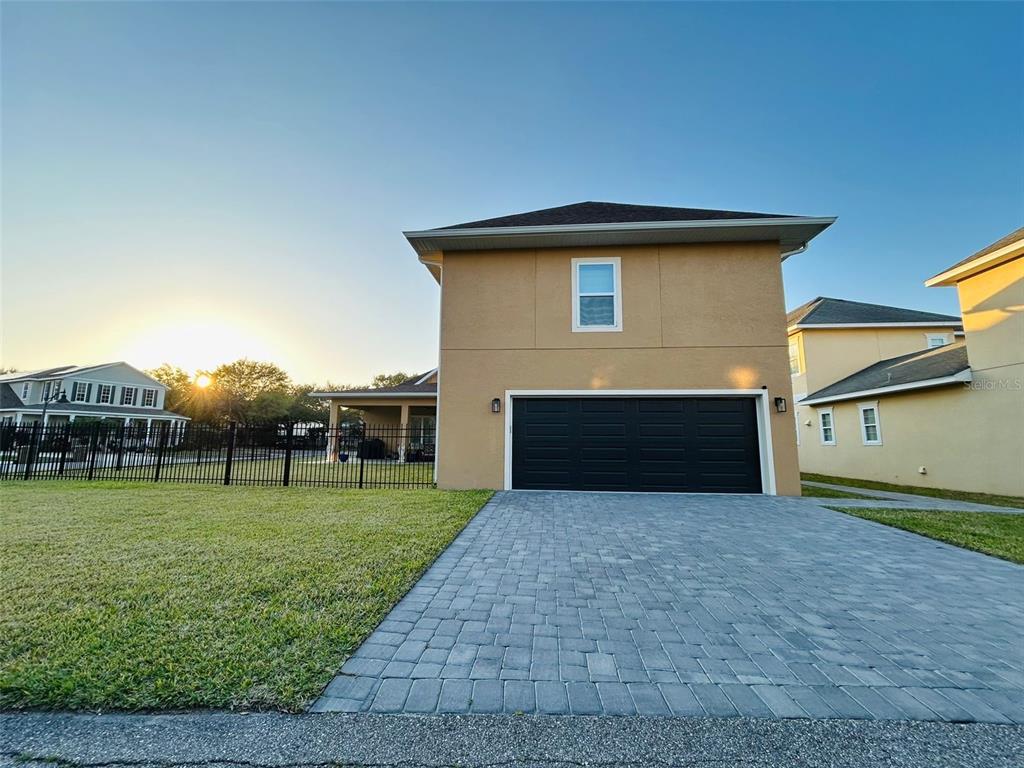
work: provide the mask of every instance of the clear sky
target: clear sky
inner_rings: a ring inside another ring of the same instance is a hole
[[[164,361],[195,369],[246,355],[279,362],[299,380],[360,383],[380,371],[428,369],[436,364],[438,289],[400,232],[586,200],[839,216],[839,222],[785,266],[788,305],[826,295],[941,311],[958,311],[953,289],[925,289],[921,281],[1024,222],[1024,4],[472,4],[6,4],[2,5],[2,364],[22,368],[123,359],[146,368]]]

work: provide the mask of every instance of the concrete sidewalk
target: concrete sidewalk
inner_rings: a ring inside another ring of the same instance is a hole
[[[249,767],[319,768],[323,766],[433,768],[458,765],[462,768],[577,768],[581,766],[777,766],[809,768],[908,768],[913,765],[934,768],[1016,768],[1024,748],[1024,726],[834,720],[830,721],[789,720],[476,716],[298,715],[269,714],[91,715],[24,714],[0,716],[0,765],[21,768],[127,766],[134,768]]]
[[[816,497],[804,497],[814,502],[830,506],[857,506],[887,508],[933,509],[939,511],[968,511],[1013,514],[1024,514],[1024,509],[1018,508],[944,499],[921,495],[878,490],[811,481],[802,481],[803,485],[856,494],[873,498],[859,499]]]

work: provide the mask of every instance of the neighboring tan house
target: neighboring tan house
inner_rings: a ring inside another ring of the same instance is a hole
[[[1024,228],[1012,234],[927,281],[928,286],[957,286],[965,339],[957,340],[961,318],[829,299],[817,299],[789,314],[790,352],[798,427],[801,470],[809,472],[929,487],[1024,495]]]
[[[0,376],[0,422],[7,424],[25,424],[43,421],[44,425],[65,424],[82,417],[123,422],[127,426],[150,426],[154,423],[169,422],[173,425],[184,424],[190,418],[164,409],[167,387],[124,361],[90,366],[64,366],[27,372],[10,373]]]
[[[781,262],[830,225],[835,219],[589,202],[404,234],[441,288],[436,470],[439,487],[651,491],[800,493],[792,413],[783,411],[793,396],[787,361]],[[338,402],[362,408],[405,402],[406,392],[368,391]]]

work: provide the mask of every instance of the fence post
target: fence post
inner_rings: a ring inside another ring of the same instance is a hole
[[[159,482],[163,460],[164,451],[167,440],[169,426],[170,422],[164,421],[159,428],[159,433],[157,441],[157,456],[153,482]]]
[[[237,421],[230,422],[228,440],[224,480],[224,485],[230,485],[231,479],[232,463],[235,445],[237,426]]]
[[[368,451],[366,430],[364,426],[361,432],[359,442],[357,445],[357,456],[359,459],[359,469],[358,488],[362,489],[364,484],[365,455]]]
[[[283,485],[287,487],[290,483],[294,423],[288,422],[286,429],[286,433],[285,454],[283,476]]]
[[[41,426],[41,422],[35,422],[32,427],[28,449],[26,457],[26,464],[24,474],[24,480],[30,480],[31,473],[40,441],[39,434]]]
[[[90,439],[87,479],[91,481],[94,477],[95,466],[98,449],[100,426],[100,422],[98,421],[93,424]]]
[[[73,425],[69,422],[65,436],[61,441],[61,445],[60,456],[58,466],[58,476],[63,476],[65,469],[66,459],[68,448],[71,442],[71,434]]]
[[[122,423],[119,428],[117,440],[118,445],[117,450],[117,456],[116,469],[118,473],[123,469],[123,463],[124,445],[126,434],[126,429],[124,424]]]

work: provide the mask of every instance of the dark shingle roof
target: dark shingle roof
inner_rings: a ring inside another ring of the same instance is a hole
[[[787,325],[875,324],[918,322],[919,323],[934,322],[941,323],[960,322],[961,318],[956,316],[827,297],[817,297],[787,314]]]
[[[8,383],[0,384],[0,409],[9,409],[20,408],[24,403]]]
[[[47,408],[49,414],[64,414],[70,412],[78,414],[108,414],[128,416],[135,418],[186,418],[181,414],[158,408],[126,407],[98,404],[72,403],[66,404],[50,403]],[[26,412],[42,412],[42,403],[25,404],[19,399],[16,404],[8,405],[5,397],[0,407],[9,410],[14,409]],[[0,395],[4,394],[0,390]]]
[[[454,229],[603,224],[684,221],[772,218],[797,218],[786,215],[705,209],[623,204],[604,202],[588,201],[561,206],[469,222],[438,228],[442,230]]]
[[[961,342],[936,348],[919,351],[878,362],[807,396],[801,401],[810,401],[822,399],[842,399],[842,395],[948,377],[970,368],[965,343]]]
[[[986,247],[951,266],[943,270],[943,273],[954,270],[971,262],[979,258],[987,255],[1024,238],[1024,227],[1021,227]]]

